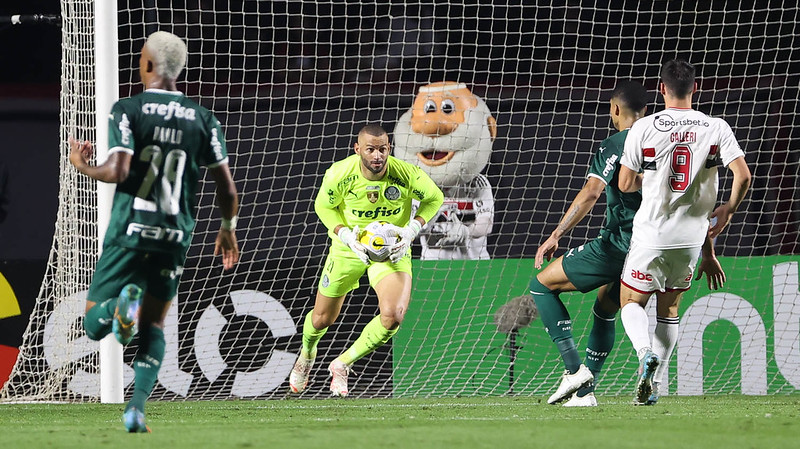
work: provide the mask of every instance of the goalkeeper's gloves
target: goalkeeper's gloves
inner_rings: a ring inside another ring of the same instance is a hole
[[[367,251],[367,248],[361,243],[358,240],[359,227],[355,226],[352,230],[344,225],[340,229],[337,234],[341,241],[351,249],[365,265],[369,265],[370,261]]]
[[[397,242],[390,247],[390,259],[392,263],[396,263],[402,259],[410,248],[411,244],[421,230],[422,226],[418,220],[412,219],[409,225],[401,228],[399,227],[395,227],[395,234],[397,238]]]
[[[435,245],[437,247],[445,247],[458,245],[464,242],[468,237],[470,232],[468,227],[459,221],[453,221],[449,229],[442,238],[437,241]]]

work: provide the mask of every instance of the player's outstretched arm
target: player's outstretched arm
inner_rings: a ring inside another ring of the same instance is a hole
[[[98,166],[93,166],[89,163],[93,154],[93,145],[88,141],[80,141],[71,136],[68,140],[70,147],[70,154],[69,159],[72,164],[79,172],[99,181],[109,183],[120,183],[127,179],[129,171],[131,159],[131,154],[125,152],[119,151],[111,153],[106,161],[102,164]]]
[[[734,179],[732,185],[732,190],[728,201],[715,209],[710,217],[718,219],[715,224],[709,228],[709,237],[713,239],[718,236],[727,225],[745,197],[751,183],[752,175],[743,157],[739,157],[731,162],[728,167],[733,173]]]
[[[542,245],[537,249],[535,260],[535,268],[540,269],[545,259],[550,261],[558,247],[558,241],[564,234],[570,231],[589,213],[596,203],[604,189],[606,185],[601,179],[594,177],[589,177],[580,192],[578,193],[556,228]]]
[[[706,240],[703,245],[702,250],[702,258],[697,270],[695,280],[700,280],[704,273],[706,276],[709,289],[716,290],[721,289],[726,281],[726,276],[715,254],[712,238],[706,236]]]
[[[238,261],[239,257],[239,252],[238,243],[235,234],[238,211],[238,192],[232,178],[228,164],[221,164],[217,166],[209,169],[216,186],[216,203],[222,214],[222,224],[218,233],[215,244],[214,255],[222,255],[223,266],[225,270],[232,269]]]

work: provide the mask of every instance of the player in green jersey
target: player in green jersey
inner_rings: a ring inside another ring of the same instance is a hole
[[[103,164],[94,166],[89,163],[93,153],[91,144],[70,138],[70,161],[78,171],[98,181],[116,184],[111,215],[99,261],[88,293],[84,328],[89,338],[99,340],[112,332],[124,346],[131,341],[138,327],[138,345],[134,363],[135,381],[133,395],[123,414],[124,426],[131,432],[148,432],[144,412],[145,403],[154,386],[165,351],[164,322],[172,299],[176,296],[179,279],[194,228],[196,193],[201,166],[206,166],[216,184],[216,197],[223,219],[215,244],[215,255],[221,254],[224,269],[231,269],[238,260],[239,251],[235,235],[238,207],[238,195],[230,173],[224,136],[219,121],[206,109],[186,97],[176,89],[176,80],[185,65],[187,52],[185,43],[177,36],[164,32],[156,32],[149,36],[141,51],[140,74],[145,91],[132,97],[119,100],[112,108],[109,118],[109,157]]]
[[[319,284],[314,307],[305,317],[301,352],[290,376],[290,387],[293,392],[302,392],[307,386],[309,374],[316,356],[318,342],[338,316],[347,293],[356,288],[365,271],[378,297],[380,314],[367,324],[356,341],[328,367],[332,379],[330,389],[333,395],[345,396],[349,393],[348,376],[351,364],[385,344],[397,331],[409,306],[412,280],[410,245],[421,229],[438,211],[443,202],[443,194],[433,181],[418,167],[390,156],[390,146],[388,134],[378,125],[367,125],[359,133],[354,148],[355,154],[332,165],[326,172],[315,202],[315,211],[328,230],[331,244]],[[391,248],[391,258],[385,262],[370,262],[366,249],[357,239],[358,229],[374,221],[385,221],[392,225],[398,240]],[[419,206],[412,220],[412,200],[419,200]]]
[[[604,190],[606,195],[605,223],[598,238],[571,250],[551,263],[531,281],[530,286],[542,323],[559,350],[566,369],[558,389],[548,400],[551,405],[569,399],[564,406],[597,406],[593,384],[613,346],[615,335],[615,317],[619,307],[619,280],[630,243],[633,219],[641,201],[641,192],[622,193],[617,186],[619,164],[628,128],[646,113],[647,92],[641,84],[630,81],[621,81],[612,93],[610,108],[613,125],[619,132],[602,141],[592,160],[585,185],[575,198],[557,227],[536,252],[535,268],[541,268],[544,259],[550,260],[557,249],[559,239],[577,225],[593,207]],[[593,309],[593,320],[586,351],[586,365],[582,364],[571,332],[572,324],[569,313],[559,297],[559,293],[574,291],[588,292],[600,288]],[[704,249],[703,265],[698,271],[698,279],[704,271],[708,274],[709,284],[718,282],[724,275],[713,253],[713,245],[706,245]],[[671,318],[664,313],[665,327],[677,319],[677,309]]]

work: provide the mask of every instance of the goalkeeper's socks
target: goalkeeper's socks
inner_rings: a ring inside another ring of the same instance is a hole
[[[360,335],[351,347],[338,357],[340,360],[349,366],[361,358],[388,342],[400,327],[391,330],[384,328],[380,321],[380,316],[376,316],[367,324]]]
[[[559,297],[557,292],[552,291],[545,287],[535,276],[530,285],[530,291],[534,299],[541,320],[547,332],[558,348],[566,369],[571,374],[577,372],[581,364],[580,358],[571,333],[571,319],[569,314]]]
[[[601,371],[605,361],[613,347],[615,340],[615,317],[616,313],[605,312],[597,299],[592,309],[593,315],[593,322],[588,341],[586,352],[586,365],[595,376]]]
[[[126,409],[135,407],[139,410],[144,411],[145,403],[150,395],[157,379],[158,375],[164,356],[166,345],[163,330],[154,326],[150,326],[145,329],[140,329],[139,333],[138,348],[134,363],[135,382],[133,395]]]
[[[118,298],[114,297],[98,303],[88,310],[84,318],[83,325],[87,335],[91,340],[98,341],[102,339],[111,332],[114,313]]]
[[[312,323],[312,316],[313,310],[306,315],[303,326],[302,344],[301,353],[304,358],[312,359],[316,356],[318,343],[322,337],[327,332],[328,327],[321,329],[316,329]]]

